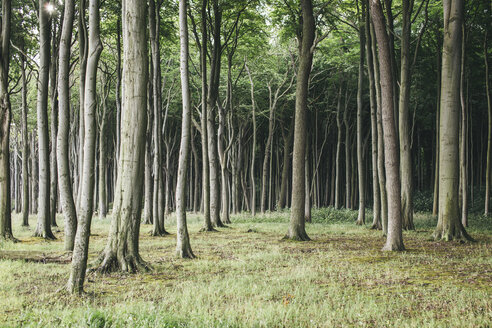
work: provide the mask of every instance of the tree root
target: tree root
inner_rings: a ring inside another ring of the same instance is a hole
[[[218,230],[216,230],[216,229],[212,227],[208,228],[207,227],[203,227],[198,231],[201,232],[218,232]]]
[[[122,258],[118,258],[114,252],[103,253],[102,260],[99,266],[88,271],[91,272],[105,274],[109,274],[115,272],[125,272],[129,273],[144,272],[149,272],[152,268],[148,263],[141,259],[140,255],[132,255],[128,254]]]

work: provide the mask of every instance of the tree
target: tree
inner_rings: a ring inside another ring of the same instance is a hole
[[[69,87],[70,59],[70,50],[75,8],[75,0],[67,0],[65,3],[64,16],[61,35],[59,51],[58,88],[59,103],[58,132],[57,138],[58,172],[61,205],[65,219],[65,250],[69,251],[73,250],[77,221],[77,215],[73,197],[69,158],[69,138],[70,110]]]
[[[299,64],[297,76],[296,87],[295,117],[293,159],[292,205],[289,229],[285,238],[304,241],[310,240],[305,230],[305,219],[304,215],[305,207],[305,150],[306,128],[306,119],[309,77],[311,69],[315,38],[315,22],[311,0],[301,0],[302,22],[302,34],[298,35],[299,43]]]
[[[11,0],[2,1],[2,14],[0,40],[0,132],[0,201],[0,238],[13,240],[11,218],[10,162],[9,146],[10,146],[9,136],[10,132],[11,110],[10,98],[8,90],[10,57],[9,56],[10,49],[11,13]]]
[[[118,175],[115,188],[115,196],[112,217],[112,221],[107,245],[102,255],[102,261],[99,271],[108,272],[118,270],[131,272],[148,267],[139,255],[138,244],[142,204],[145,144],[147,93],[148,67],[147,56],[146,17],[146,0],[124,0],[122,16],[123,20],[123,91],[121,125],[121,137],[120,152],[118,162]]]
[[[89,0],[89,15],[88,56],[85,85],[84,116],[85,131],[84,152],[82,190],[80,207],[78,213],[78,223],[72,258],[72,265],[70,277],[68,284],[68,290],[72,293],[81,293],[83,290],[83,286],[87,264],[91,219],[93,215],[94,198],[96,135],[96,110],[97,106],[96,91],[97,71],[100,55],[102,51],[102,44],[100,38],[100,27],[99,0]]]
[[[397,140],[394,116],[393,85],[393,77],[391,69],[391,54],[389,46],[389,41],[384,22],[382,7],[380,0],[371,0],[371,15],[373,20],[379,53],[379,61],[381,92],[381,103],[383,124],[385,155],[386,186],[388,201],[388,230],[386,243],[382,250],[393,251],[399,251],[404,250],[402,235],[400,187],[399,161]]]
[[[180,64],[183,108],[181,134],[181,142],[179,155],[178,172],[176,192],[177,233],[177,246],[176,250],[178,255],[182,258],[194,258],[189,239],[186,220],[186,178],[189,154],[189,150],[191,123],[190,97],[189,88],[189,77],[188,58],[189,54],[188,45],[188,33],[186,9],[187,4],[187,0],[180,0],[179,5],[180,46],[181,44],[180,59]]]
[[[50,15],[48,1],[44,0],[39,0],[39,31],[40,57],[37,99],[37,120],[39,152],[39,190],[38,213],[38,221],[34,236],[41,237],[48,239],[56,239],[51,229],[50,192],[50,169],[48,123],[48,87],[50,59]]]
[[[444,34],[442,60],[441,87],[439,141],[439,198],[438,223],[433,235],[435,240],[471,239],[462,224],[460,218],[458,197],[459,187],[459,152],[458,147],[459,143],[460,87],[461,55],[463,4],[463,0],[443,0],[444,16]]]

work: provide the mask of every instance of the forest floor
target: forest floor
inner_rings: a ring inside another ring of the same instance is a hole
[[[171,236],[150,237],[151,226],[141,225],[140,249],[142,257],[153,267],[152,271],[134,274],[88,275],[83,296],[70,296],[64,289],[69,273],[69,259],[63,251],[63,228],[55,228],[56,241],[46,241],[32,236],[36,218],[31,216],[29,228],[20,228],[20,217],[14,216],[14,234],[21,242],[0,244],[0,326],[141,327],[389,327],[492,327],[492,219],[479,216],[471,217],[469,231],[477,243],[437,242],[429,240],[436,220],[428,214],[416,214],[417,230],[403,233],[406,251],[395,253],[380,251],[384,243],[381,231],[370,230],[368,225],[361,227],[354,224],[356,211],[321,209],[313,211],[313,223],[307,225],[307,231],[313,242],[295,242],[282,240],[290,215],[286,212],[259,215],[255,218],[245,215],[233,216],[231,226],[212,233],[199,232],[201,218],[196,215],[188,215],[191,244],[197,259],[187,260],[175,258],[175,225],[172,217],[166,224]],[[90,263],[94,262],[105,245],[111,219],[102,221],[94,217],[90,247]]]

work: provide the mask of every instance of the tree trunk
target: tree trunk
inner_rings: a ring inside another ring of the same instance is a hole
[[[294,123],[290,123],[289,134],[286,134],[284,129],[282,129],[282,136],[284,144],[283,157],[283,161],[281,177],[281,181],[280,192],[277,205],[278,209],[282,209],[286,206],[286,202],[288,195],[287,184],[288,186],[288,176],[291,162],[290,155],[291,140],[293,135],[294,129]]]
[[[147,102],[147,81],[148,77],[146,23],[146,2],[142,0],[125,0],[123,4],[123,59],[123,107],[121,121],[121,146],[118,166],[119,166],[111,228],[108,238],[108,243],[103,255],[102,265],[99,269],[102,273],[117,270],[131,272],[147,267],[139,255],[139,237],[143,184],[145,136],[147,116],[146,108]]]
[[[411,16],[413,9],[413,0],[403,0],[402,20],[401,57],[400,95],[399,100],[399,125],[400,159],[401,187],[401,210],[403,224],[403,228],[407,230],[414,230],[413,217],[413,192],[412,171],[411,148],[411,144],[409,126],[409,113],[410,91],[411,78],[410,47],[411,21]]]
[[[348,120],[348,106],[349,108],[348,85],[346,89],[343,120],[345,128],[344,149],[345,147],[345,208],[347,209],[351,208],[350,201],[351,192],[350,175],[351,166],[350,165],[351,160],[350,151],[350,128]]]
[[[293,160],[292,204],[290,223],[288,233],[286,238],[305,241],[310,240],[305,230],[305,220],[304,216],[305,204],[305,150],[306,128],[306,119],[309,77],[312,63],[314,39],[315,35],[315,24],[311,0],[301,0],[302,22],[302,36],[298,36],[299,40],[299,63],[296,86],[295,117],[294,139]]]
[[[377,114],[377,107],[375,91],[374,63],[373,61],[372,46],[371,27],[368,0],[367,2],[366,25],[365,34],[366,32],[366,57],[369,82],[370,102],[371,124],[371,143],[372,175],[373,197],[373,221],[371,229],[381,229],[381,197],[379,187],[378,164],[377,158],[378,154]]]
[[[78,223],[72,259],[71,273],[68,284],[68,290],[72,293],[82,293],[87,264],[90,230],[94,204],[95,168],[96,136],[96,111],[97,107],[96,90],[97,67],[102,49],[102,44],[100,38],[100,31],[99,0],[89,0],[89,27],[87,73],[85,83],[84,116],[84,122],[85,130],[82,190],[80,207],[78,213]]]
[[[98,193],[99,217],[101,220],[106,218],[107,212],[107,165],[107,131],[108,119],[107,98],[109,94],[109,86],[105,76],[101,80],[101,101],[102,113],[100,119],[99,146],[99,166]]]
[[[387,34],[380,0],[371,0],[371,10],[379,52],[379,62],[381,90],[381,102],[383,125],[385,155],[386,187],[388,199],[388,230],[386,243],[382,250],[393,251],[399,251],[404,250],[402,235],[400,187],[399,160],[396,130],[395,127],[393,93],[393,77],[391,69],[391,60],[388,36]]]
[[[182,117],[181,138],[181,142],[178,163],[178,169],[176,193],[177,234],[177,246],[176,250],[179,257],[184,258],[193,258],[194,256],[190,245],[186,219],[186,176],[189,154],[191,116],[190,103],[188,57],[189,53],[188,46],[188,29],[187,27],[186,0],[180,0],[179,5],[180,46],[180,64],[183,110]]]
[[[50,56],[50,20],[48,10],[45,8],[46,0],[39,0],[39,20],[40,42],[40,57],[37,100],[37,114],[39,165],[39,182],[38,221],[34,236],[41,237],[48,239],[56,239],[51,230],[50,191],[50,171],[48,123],[48,91]]]
[[[2,1],[2,15],[0,39],[0,107],[0,164],[0,239],[8,239],[15,240],[12,234],[11,212],[10,177],[10,150],[9,141],[11,114],[11,107],[8,88],[9,84],[9,66],[10,60],[9,56],[11,19],[11,1]]]
[[[463,0],[443,0],[444,14],[444,33],[441,80],[440,125],[439,178],[439,200],[438,223],[433,235],[436,240],[471,239],[465,230],[460,220],[458,199],[459,187],[459,152],[458,148],[459,140],[459,119],[460,105],[459,100],[461,49],[462,36]]]
[[[256,125],[256,107],[254,95],[254,84],[251,73],[245,61],[245,67],[247,71],[250,83],[250,90],[252,113],[252,126],[253,124],[252,146],[251,165],[250,170],[251,192],[251,208],[252,216],[256,216],[256,194],[255,171],[255,165],[256,143],[257,132]]]
[[[468,227],[468,175],[467,156],[468,142],[467,136],[468,132],[467,125],[468,125],[467,116],[468,109],[466,108],[465,97],[465,25],[463,21],[462,26],[461,66],[460,81],[460,93],[461,115],[461,125],[460,148],[460,168],[461,200],[461,222],[464,227]]]
[[[27,87],[28,89],[26,74],[26,67],[27,65],[25,56],[21,55],[21,66],[22,88],[22,148],[22,219],[22,226],[29,226],[29,180],[28,161],[29,163],[29,143],[27,127],[27,114],[28,110],[27,99]]]
[[[341,189],[340,176],[341,178],[340,161],[342,131],[341,104],[342,82],[340,82],[337,99],[337,112],[336,116],[337,126],[337,144],[336,148],[335,169],[335,208],[338,209],[340,208]]]
[[[490,189],[491,189],[492,177],[491,173],[492,165],[492,109],[490,96],[489,77],[488,52],[488,28],[485,28],[484,45],[485,76],[486,78],[486,94],[487,98],[488,118],[488,129],[487,146],[486,169],[486,183],[485,202],[485,206],[484,215],[487,216],[489,215]]]
[[[365,4],[363,0],[362,5],[362,13],[359,26],[359,37],[360,41],[359,50],[360,52],[358,78],[357,101],[357,159],[358,181],[359,205],[358,216],[356,224],[361,225],[365,224],[365,174],[363,150],[363,124],[362,119],[363,103],[362,94],[364,70],[364,57],[365,43],[364,24]]]
[[[58,192],[57,154],[56,152],[57,134],[58,108],[57,75],[58,49],[56,28],[56,24],[53,24],[52,47],[49,77],[50,85],[51,119],[50,124],[51,142],[50,165],[50,221],[52,226],[57,226],[56,219]]]
[[[77,215],[72,190],[72,185],[70,173],[69,150],[70,111],[69,84],[70,62],[70,50],[75,8],[75,0],[65,0],[64,18],[60,42],[59,57],[58,83],[59,103],[59,111],[58,132],[57,139],[58,175],[60,187],[60,199],[65,219],[65,250],[72,251],[74,246],[74,242],[77,224]]]

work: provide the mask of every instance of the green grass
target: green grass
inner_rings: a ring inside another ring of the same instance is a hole
[[[199,233],[201,217],[189,214],[189,226],[192,248],[198,259],[184,260],[175,257],[175,225],[172,218],[166,223],[171,236],[149,237],[150,226],[141,226],[140,248],[142,256],[154,269],[149,272],[134,274],[88,275],[83,296],[70,296],[64,290],[70,266],[63,254],[63,228],[56,229],[57,240],[49,242],[32,237],[35,217],[30,218],[30,229],[20,228],[20,217],[14,217],[14,233],[21,243],[0,243],[0,326],[142,327],[390,327],[490,327],[492,323],[492,223],[490,218],[471,216],[469,231],[478,243],[436,242],[429,240],[436,219],[426,214],[416,214],[416,231],[404,232],[405,252],[397,253],[380,252],[385,240],[379,232],[355,225],[356,211],[320,209],[313,211],[313,223],[306,226],[312,242],[295,242],[281,240],[287,230],[288,212],[271,213],[253,218],[245,214],[232,217],[233,224],[215,233]],[[93,262],[105,245],[109,222],[95,218],[93,222],[89,261]]]

